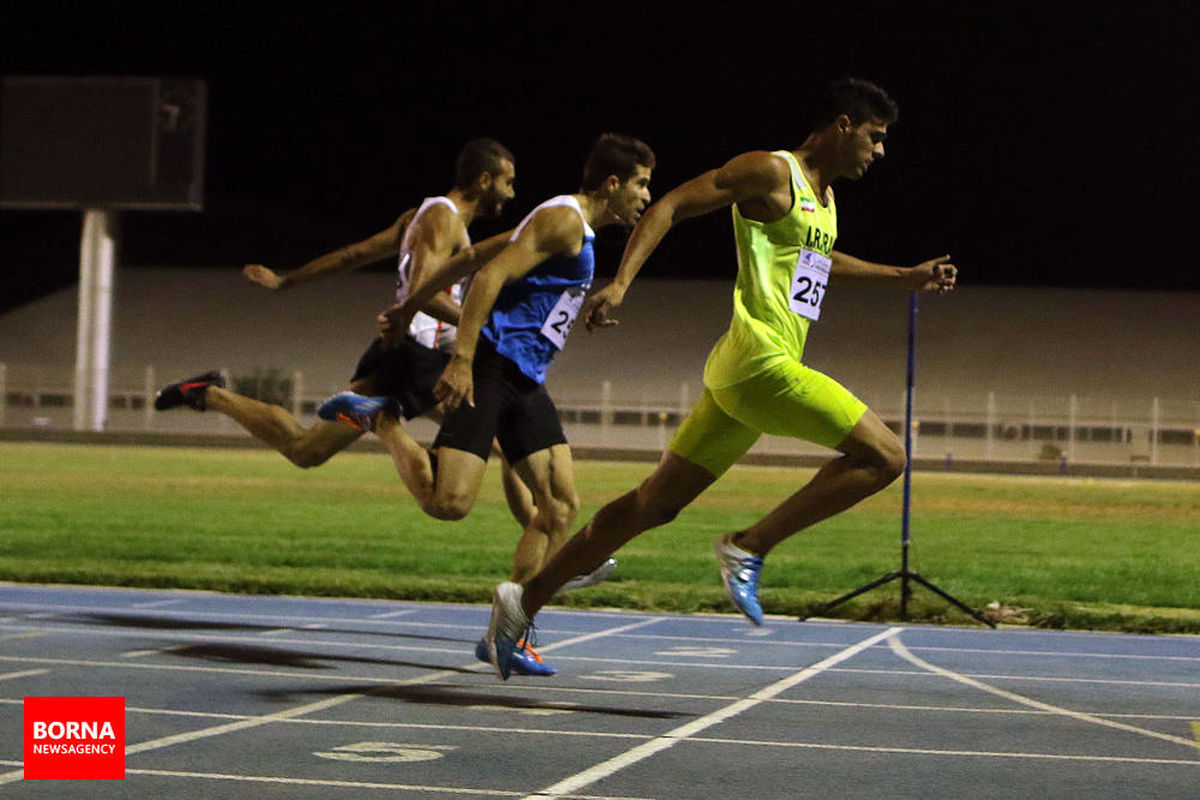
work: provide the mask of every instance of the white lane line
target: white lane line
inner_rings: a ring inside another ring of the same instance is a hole
[[[1028,759],[1170,765],[1200,767],[1200,760],[1168,759],[1112,756],[993,751],[949,750],[875,746],[838,745],[818,743],[760,741],[698,737],[688,741],[699,743],[710,743],[756,747],[775,747],[837,751],[923,755]]]
[[[1025,708],[996,708],[986,707],[913,705],[773,698],[764,702],[771,704],[823,706],[870,710],[998,715],[1055,716],[1054,712]],[[708,695],[554,686],[544,685],[537,688],[544,693],[592,695],[721,702],[733,701],[740,698],[729,695]],[[1196,722],[1196,714],[1170,715],[1166,714],[1118,713],[1094,710],[1083,713],[1115,720],[1124,719],[1190,723],[1197,732],[1200,747],[1200,722]],[[155,715],[236,720],[252,718],[252,715],[127,706],[127,712]],[[291,724],[360,726],[365,727],[461,727],[407,723],[373,722],[343,719],[295,719],[286,721]],[[650,738],[650,735],[583,732],[583,735],[612,736],[623,738]],[[512,686],[489,686],[488,691],[527,691],[526,683]],[[482,688],[475,684],[448,684],[453,688],[469,691]],[[22,698],[0,698],[0,705],[22,705]],[[11,673],[12,678],[19,675],[45,673],[49,670],[31,670],[20,673]],[[570,710],[570,705],[563,704],[563,710]],[[553,705],[554,701],[547,701],[546,705]],[[464,729],[476,730],[467,725]]]
[[[710,727],[733,717],[807,680],[848,659],[878,642],[898,634],[903,628],[893,627],[864,640],[780,681],[770,685],[747,697],[659,736],[634,748],[527,796],[525,800],[536,800],[540,798],[560,798],[574,794],[581,789],[662,751]]]
[[[622,634],[628,631],[658,623],[667,619],[667,617],[653,617],[610,629],[585,634],[559,641],[543,646],[537,645],[538,652],[549,652],[570,646],[598,639]]]
[[[386,624],[390,617],[415,613],[421,609],[410,609],[371,615],[367,617],[327,617],[198,610],[190,609],[186,613],[207,620],[212,618],[244,620],[267,620],[275,622],[300,622],[318,620],[328,624]],[[983,648],[961,648],[934,646],[914,646],[909,649],[915,652],[940,651],[1040,657],[1102,658],[1178,661],[1199,661],[1200,657],[1164,655],[1145,655],[1075,651],[1014,650]],[[726,638],[702,635],[630,634],[630,638],[650,638],[691,642],[720,643],[747,642],[749,637],[765,636],[774,629],[765,627],[748,630],[743,636]],[[98,608],[86,605],[3,602],[4,608],[23,608],[56,612],[117,613],[132,607],[127,605]],[[807,642],[758,639],[752,643],[782,647],[817,648],[835,649],[845,645],[835,642]],[[401,625],[408,627],[425,627],[443,630],[478,630],[479,625],[404,621]],[[709,623],[726,621],[728,615],[697,615],[670,618],[676,622],[700,622]],[[1119,638],[1122,634],[1099,634],[1080,631],[1054,631],[1053,635],[1065,638],[1082,638],[1104,636]],[[604,615],[604,612],[564,609],[553,609],[545,612],[545,616]],[[1043,630],[1005,630],[1004,634],[1045,637],[1051,633]],[[815,620],[808,620],[815,627],[849,628],[860,623],[831,622],[825,623]],[[571,631],[548,627],[542,633],[557,635]],[[17,620],[21,617],[0,617],[0,623]],[[1170,641],[1171,637],[1161,637],[1161,641]],[[184,602],[179,599],[159,602]],[[206,597],[212,593],[199,592]],[[443,608],[435,604],[429,607]]]
[[[896,654],[918,667],[978,689],[1017,703],[1077,720],[1179,744],[1192,748],[1194,743],[1185,738],[1146,729],[1045,703],[986,684],[969,677],[929,663],[912,654],[897,637],[889,640],[889,645]]]
[[[141,609],[149,609],[158,608],[185,602],[185,598],[174,598],[130,604],[124,608]]]
[[[314,680],[346,680],[344,675],[322,675],[307,671],[267,671],[258,669],[221,667],[207,667],[172,664],[139,664],[131,661],[121,662],[29,656],[0,656],[0,662],[80,666],[108,668],[129,668],[292,677],[302,676]],[[1138,687],[1200,689],[1200,683],[1073,678],[1051,676],[1021,675],[972,674],[967,677],[997,680],[1112,685]],[[461,649],[403,647],[353,644],[345,642],[318,642],[302,640],[272,640],[280,643],[293,644],[326,644],[338,647],[368,647],[389,650],[413,650],[425,653],[460,655]],[[897,670],[840,668],[829,670],[836,673],[879,675],[898,675],[908,677],[935,677],[925,670]],[[627,666],[674,666],[687,667],[706,666],[690,662],[669,662],[619,659],[620,664]],[[257,639],[196,637],[185,637],[194,641],[218,641],[224,643],[246,641],[262,642]],[[561,660],[601,663],[610,660],[568,656],[557,656]],[[391,679],[360,677],[354,679],[366,683],[389,683]],[[782,671],[788,668],[779,666],[762,666],[754,669]],[[727,671],[733,665],[715,664],[707,666]],[[337,659],[336,652],[321,657]]]
[[[1164,681],[1143,681],[1032,675],[1019,675],[964,673],[966,677],[994,680],[1040,682],[1111,685],[1139,687],[1157,687],[1195,689],[1200,689],[1200,683]],[[920,670],[872,669],[842,668],[833,671],[849,674],[920,676],[932,677],[928,672]]]
[[[494,797],[519,797],[522,793],[518,791],[423,785],[293,778],[289,777],[257,776],[165,770],[135,769],[125,769],[127,775],[218,780],[252,783],[312,786],[322,786],[335,788],[375,789],[391,791],[401,791]],[[575,795],[576,800],[651,800],[651,798],[583,795]],[[23,762],[0,760],[0,766],[21,766]]]
[[[370,615],[368,619],[380,620],[387,619],[391,619],[412,614],[415,613],[416,609],[409,609],[405,610],[386,612]]]
[[[768,665],[705,663],[643,659],[614,659],[563,655],[561,659],[600,664],[617,662],[623,666],[696,667],[727,670],[785,672],[792,668],[788,665]],[[1200,689],[1200,683],[1164,681],[1141,681],[1030,675],[981,674],[970,673],[970,677],[988,680],[1081,683],[1153,687]],[[462,650],[458,648],[440,648],[416,645],[397,645],[355,642],[333,639],[273,638],[274,643],[310,647],[356,648],[394,652],[417,652],[427,654],[458,655]],[[262,635],[215,637],[209,633],[156,632],[138,631],[136,637],[142,639],[196,642],[247,643],[261,643]],[[30,635],[52,633],[84,636],[131,637],[127,631],[118,630],[66,627],[48,627],[44,624],[38,626],[10,626],[11,630],[21,630]],[[653,617],[612,629],[618,633],[587,633],[538,649],[547,651],[605,636],[624,636],[625,632],[669,619],[665,617]],[[866,668],[840,668],[838,672],[880,675],[929,676],[927,671]],[[326,657],[336,659],[336,652]]]
[[[37,628],[14,633],[0,635],[0,641],[10,641],[27,638],[35,638],[46,635],[47,631],[41,628]]]
[[[51,671],[47,669],[33,669],[7,673],[0,673],[0,681],[22,678],[45,674]]]
[[[922,652],[936,652],[1030,657],[1097,659],[1171,661],[1192,662],[1200,662],[1200,656],[1155,655],[1150,654],[1098,653],[1082,651],[1066,651],[1020,650],[977,648],[962,648],[935,646],[911,646],[909,651]]]

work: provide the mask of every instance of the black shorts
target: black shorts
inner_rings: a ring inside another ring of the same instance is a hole
[[[544,386],[524,375],[513,361],[498,354],[490,340],[481,335],[478,342],[473,366],[474,388],[474,407],[463,404],[452,414],[447,415],[433,444],[434,448],[445,447],[474,453],[486,461],[490,453],[493,438],[498,439],[502,452],[510,464],[516,464],[531,454],[559,444],[567,443],[556,408]]]
[[[399,400],[405,420],[423,415],[438,404],[433,388],[450,358],[448,353],[426,347],[406,336],[402,342],[392,348],[383,348],[381,338],[375,339],[361,357],[351,381],[369,378],[374,381],[374,394],[393,397]]]

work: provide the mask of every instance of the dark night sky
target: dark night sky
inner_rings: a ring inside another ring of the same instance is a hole
[[[28,0],[3,6],[0,71],[7,75],[148,75],[204,78],[210,87],[205,212],[128,212],[123,215],[123,265],[235,266],[252,260],[286,268],[386,227],[405,207],[450,187],[454,153],[472,135],[494,135],[517,154],[518,196],[505,212],[504,228],[551,194],[574,190],[588,144],[602,130],[630,133],[650,142],[660,158],[651,189],[656,195],[744,150],[795,147],[805,137],[805,99],[831,76],[856,73],[885,85],[902,107],[883,162],[858,184],[839,183],[840,249],[868,258],[908,264],[949,251],[961,268],[963,283],[1200,290],[1195,194],[1200,186],[1200,106],[1192,95],[1200,70],[1193,3],[1142,1],[1104,10],[1095,3],[723,3],[702,14],[697,3],[325,3],[70,3]],[[80,219],[78,212],[0,211],[0,308],[33,298],[76,278]],[[734,269],[728,217],[722,212],[679,227],[642,272],[646,276],[731,277]],[[600,248],[601,274],[611,273],[624,239],[614,231]]]

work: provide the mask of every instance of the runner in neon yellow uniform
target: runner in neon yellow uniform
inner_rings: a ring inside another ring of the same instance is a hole
[[[869,263],[834,250],[836,214],[831,183],[838,178],[859,179],[882,154],[888,127],[897,117],[896,105],[882,89],[866,81],[845,78],[830,85],[821,119],[800,148],[792,152],[749,152],[672,190],[648,210],[634,230],[613,283],[590,298],[579,315],[592,327],[614,324],[608,313],[621,303],[633,278],[670,228],[678,221],[732,205],[740,261],[732,324],[708,358],[704,395],[674,438],[655,472],[638,488],[609,503],[550,560],[536,577],[522,584],[507,582],[496,587],[490,630],[499,674],[507,678],[505,655],[558,586],[575,575],[589,571],[639,533],[669,521],[723,473],[764,432],[795,436],[837,448],[843,455],[830,461],[802,488],[749,528],[720,537],[714,545],[730,599],[755,625],[764,618],[757,597],[757,580],[765,554],[786,538],[849,507],[892,482],[905,468],[905,453],[899,440],[874,414],[835,381],[801,363],[808,326],[818,318],[827,284],[860,281],[890,284],[905,289],[949,291],[957,280],[948,255],[908,268]]]

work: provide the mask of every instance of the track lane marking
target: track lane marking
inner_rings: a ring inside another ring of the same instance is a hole
[[[280,776],[259,776],[167,770],[139,769],[127,769],[125,774],[158,777],[170,777],[220,780],[251,783],[310,786],[320,786],[339,788],[371,789],[495,797],[521,797],[521,791],[422,785],[296,778]],[[651,798],[583,795],[575,795],[575,800],[652,800]],[[0,760],[1,766],[20,766],[22,762]]]
[[[889,646],[900,657],[921,668],[980,690],[1026,706],[1064,716],[1077,720],[1162,740],[1193,747],[1195,743],[1184,738],[1098,717],[1088,713],[1075,711],[1039,701],[983,683],[974,679],[927,662],[913,655],[896,636],[889,641]]]
[[[323,676],[310,673],[269,671],[218,667],[204,667],[169,664],[144,664],[31,656],[0,656],[0,663],[7,662],[126,668],[155,669],[240,674],[296,676],[302,674],[316,680],[334,680],[340,676]],[[1200,683],[1161,681],[1141,681],[1030,675],[972,674],[967,677],[996,680],[1088,684],[1191,689],[1200,689]],[[724,670],[738,669],[781,672],[788,670],[788,666],[709,664],[571,656],[559,656],[564,660],[602,664],[612,662],[627,666],[709,667]],[[456,649],[374,645],[360,643],[323,640],[291,640],[273,639],[279,644],[324,645],[343,648],[376,649],[457,655],[463,651]],[[919,669],[909,670],[836,668],[829,671],[844,674],[890,675],[932,677],[928,671]],[[230,643],[250,642],[262,644],[261,637],[215,637],[200,635],[181,637],[167,635],[142,638],[183,638],[189,641]],[[361,681],[387,683],[388,679],[362,677]],[[321,657],[335,660],[340,657],[336,652]],[[563,643],[555,643],[539,650],[556,647]],[[654,620],[648,620],[641,624],[648,624]],[[119,635],[114,631],[106,635]],[[597,634],[587,634],[594,639]]]
[[[904,628],[892,627],[849,647],[809,667],[772,684],[749,696],[677,728],[605,761],[558,782],[540,791],[527,795],[524,800],[536,800],[540,798],[558,798],[575,795],[578,790],[667,749],[699,732],[733,717],[809,679],[850,658],[880,641],[896,636]]]
[[[126,756],[221,735],[250,729],[338,706],[390,688],[430,683],[459,674],[464,669],[479,672],[490,670],[492,666],[473,660],[470,664],[454,669],[441,670],[411,679],[399,681],[388,681],[369,691],[343,694],[260,717],[250,718],[211,727],[164,737],[126,746],[125,751]],[[23,779],[23,769],[0,774],[0,785]],[[655,623],[662,618],[654,618],[611,629],[612,633]],[[578,638],[583,641],[605,636],[608,632],[600,631]],[[125,664],[126,667],[144,667],[153,665]],[[559,642],[560,647],[571,642]],[[280,673],[291,677],[295,673]],[[0,657],[1,661],[10,657]]]
[[[1142,757],[994,751],[950,750],[880,746],[863,746],[800,742],[785,742],[697,737],[688,741],[699,743],[709,743],[757,747],[773,747],[878,753],[971,757],[1006,758],[1048,760],[1172,765],[1200,767],[1200,760],[1146,758]]]

